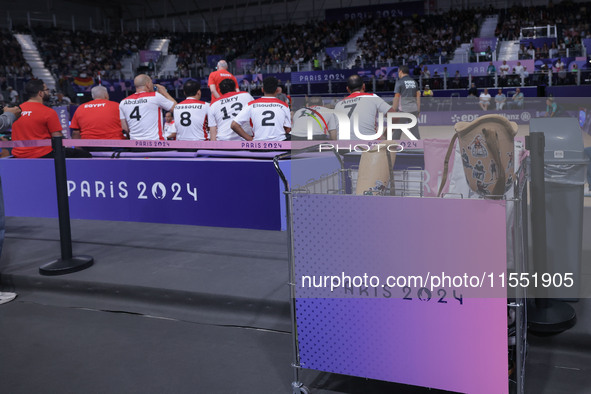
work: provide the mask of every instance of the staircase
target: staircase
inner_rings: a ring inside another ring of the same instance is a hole
[[[178,69],[177,66],[177,55],[170,54],[164,57],[157,73],[159,78],[175,75]]]
[[[488,15],[482,24],[480,29],[479,36],[479,37],[484,38],[495,37],[495,32],[498,22],[499,16],[497,15]]]
[[[343,69],[350,69],[354,66],[356,58],[361,55],[361,51],[357,48],[357,40],[363,36],[367,28],[363,27],[347,42],[346,47],[347,59],[343,63]]]
[[[520,46],[519,40],[512,41],[504,41],[500,42],[500,45],[497,59],[502,61],[503,60],[518,60],[519,54],[518,54]]]
[[[31,68],[33,76],[43,81],[50,90],[56,90],[56,83],[55,79],[49,70],[45,66],[31,35],[25,34],[15,34],[14,36],[20,45],[21,47],[24,58]]]
[[[168,55],[168,51],[170,42],[170,39],[162,38],[164,39],[153,39],[150,43],[148,49],[148,50],[155,51],[159,51],[164,56]]]
[[[458,46],[454,52],[454,57],[451,59],[450,63],[456,64],[469,62],[469,56],[471,44],[469,43],[463,43],[459,48]]]

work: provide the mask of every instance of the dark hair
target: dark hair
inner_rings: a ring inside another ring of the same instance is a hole
[[[184,92],[186,97],[188,97],[195,96],[200,90],[200,83],[194,80],[191,79],[184,83],[183,90]]]
[[[410,70],[409,72],[409,67],[406,65],[402,65],[400,66],[399,66],[398,70],[404,74],[409,74]]]
[[[227,79],[222,80],[219,84],[220,93],[223,94],[230,92],[235,91],[236,87],[235,81],[229,78],[225,78]]]
[[[41,80],[37,79],[33,79],[28,81],[25,85],[25,90],[28,99],[35,97],[39,92],[44,90],[44,86],[43,88],[44,82]]]
[[[271,76],[266,78],[263,81],[263,89],[265,94],[274,94],[276,91],[278,86],[278,82],[277,78]]]
[[[359,75],[355,74],[349,77],[347,81],[347,86],[351,92],[361,89],[363,85],[363,81]]]

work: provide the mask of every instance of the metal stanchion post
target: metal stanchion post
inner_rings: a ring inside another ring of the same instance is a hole
[[[62,137],[52,137],[52,144],[54,155],[57,195],[60,238],[61,258],[51,261],[38,269],[41,275],[60,275],[74,272],[82,270],[91,266],[95,260],[90,256],[73,256],[72,247],[71,233],[67,184],[65,152],[62,142]]]
[[[546,203],[544,171],[544,159],[545,137],[543,132],[531,132],[526,139],[526,148],[530,150],[531,164],[531,216],[532,238],[533,264],[535,272],[541,275],[548,272],[547,255],[546,222]],[[535,304],[528,307],[527,312],[529,325],[529,329],[534,332],[556,333],[571,328],[575,323],[576,315],[574,309],[566,303],[547,298],[547,293],[543,287],[537,287]]]

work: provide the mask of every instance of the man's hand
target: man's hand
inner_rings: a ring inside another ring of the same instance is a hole
[[[22,111],[20,107],[19,106],[15,106],[9,107],[11,106],[6,106],[3,108],[4,112],[9,112],[15,115],[16,119],[18,119],[21,115]]]
[[[158,84],[153,85],[157,88],[158,93],[159,93],[166,96],[167,94],[168,96],[168,92],[167,90],[164,86],[159,84]]]

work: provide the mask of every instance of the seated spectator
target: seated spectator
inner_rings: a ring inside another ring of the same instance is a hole
[[[177,132],[172,112],[168,111],[165,115],[165,121],[163,129],[164,138],[167,140],[175,140]]]
[[[523,109],[524,107],[524,96],[522,92],[521,93],[520,88],[516,88],[515,94],[513,95],[512,99],[513,101],[512,106],[516,108]]]
[[[14,122],[12,132],[12,141],[27,140],[37,140],[50,139],[53,137],[62,137],[62,126],[56,111],[44,105],[49,101],[50,95],[49,90],[42,80],[32,79],[27,82],[25,86],[25,91],[29,99],[25,103],[21,104],[22,114],[20,118]],[[50,158],[55,155],[51,146],[43,146],[41,147],[25,147],[13,148],[12,152],[15,158]],[[64,148],[67,157],[92,157],[89,153],[79,149]]]
[[[478,97],[478,91],[476,87],[475,83],[472,83],[470,88],[468,91],[468,97]]]
[[[425,85],[425,88],[423,92],[423,96],[426,97],[433,97],[433,92],[430,88],[430,85]]]
[[[102,86],[96,86],[91,89],[91,93],[93,100],[79,106],[74,113],[70,127],[72,130],[72,139],[116,139],[120,140],[124,138],[122,128],[119,111],[119,104],[109,100],[109,95],[107,89]]]
[[[496,96],[495,97],[496,110],[503,110],[506,102],[506,97],[503,93],[502,89],[498,89],[498,92]]]
[[[482,110],[484,111],[488,111],[488,106],[489,108],[491,100],[491,96],[488,92],[488,90],[486,87],[483,92],[483,93],[480,94],[479,99],[479,104]]]
[[[460,88],[461,82],[461,76],[458,70],[456,70],[455,74],[452,80],[452,87],[455,88]]]

